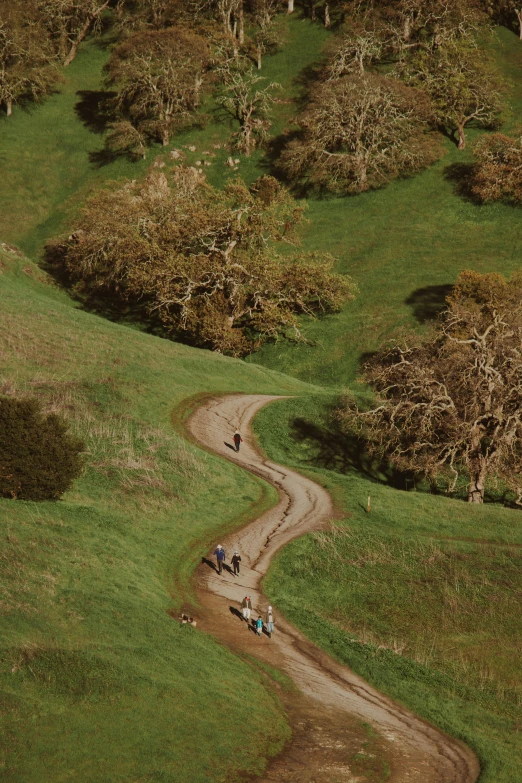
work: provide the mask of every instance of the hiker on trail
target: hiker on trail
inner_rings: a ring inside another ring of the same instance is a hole
[[[239,452],[242,439],[241,435],[237,429],[236,430],[233,437],[236,452]]]
[[[218,573],[221,574],[222,572],[222,567],[224,562],[226,558],[226,555],[222,545],[218,545],[214,553],[216,557]]]
[[[272,606],[268,606],[266,614],[266,628],[269,638],[271,638],[272,633],[274,629],[274,618],[273,613]]]
[[[245,596],[241,604],[243,617],[249,624],[252,609],[252,605],[250,597]]]
[[[241,557],[238,551],[234,551],[233,558],[232,556],[231,562],[233,567],[233,571],[234,575],[236,575],[240,573],[240,568],[239,564],[241,561]]]
[[[263,627],[263,621],[261,616],[259,616],[255,624],[256,626],[256,633],[259,637],[260,636],[262,635]]]

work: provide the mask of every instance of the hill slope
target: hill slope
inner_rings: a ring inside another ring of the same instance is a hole
[[[0,754],[3,780],[26,782],[48,780],[130,781],[155,780],[192,783],[222,778],[233,770],[260,768],[261,758],[274,752],[288,732],[277,701],[263,688],[261,675],[208,637],[174,620],[187,592],[187,576],[215,538],[242,516],[273,501],[274,492],[237,468],[191,447],[172,431],[171,411],[183,400],[202,392],[235,390],[298,394],[304,387],[292,379],[230,359],[167,342],[80,311],[29,262],[4,252],[0,257],[0,332],[1,393],[36,393],[50,410],[62,412],[86,441],[86,472],[58,504],[0,500],[2,638],[0,671],[3,737]]]

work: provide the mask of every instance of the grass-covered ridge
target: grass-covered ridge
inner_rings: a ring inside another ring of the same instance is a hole
[[[237,515],[253,513],[274,501],[275,492],[236,467],[197,450],[172,431],[171,410],[184,399],[206,391],[300,392],[300,382],[207,352],[193,350],[109,322],[76,309],[68,298],[50,285],[34,265],[7,252],[0,259],[1,393],[37,395],[50,410],[61,412],[87,441],[86,472],[58,504],[0,500],[0,528],[2,537],[0,610],[2,617],[0,684],[3,737],[0,766],[4,780],[29,782],[51,779],[128,780],[202,781],[219,768],[223,774],[259,768],[261,758],[275,751],[288,732],[277,701],[263,688],[261,675],[203,634],[170,618],[189,595],[187,577],[215,537],[237,523]]]
[[[329,488],[337,502],[339,517],[333,530],[310,535],[293,542],[280,553],[264,584],[270,599],[315,642],[384,691],[454,736],[462,738],[478,753],[483,769],[480,783],[517,783],[522,767],[519,714],[521,709],[519,604],[522,593],[522,517],[519,511],[488,503],[476,508],[459,500],[399,489],[399,476],[376,470],[349,446],[330,419],[324,397],[281,401],[260,412],[255,425],[263,446],[272,459],[294,466]],[[371,498],[371,513],[366,512],[368,494]]]

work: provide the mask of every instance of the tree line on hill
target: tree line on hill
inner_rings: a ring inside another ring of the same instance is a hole
[[[412,173],[429,165],[441,155],[440,131],[455,138],[460,150],[466,146],[466,127],[470,124],[496,130],[500,124],[505,86],[487,52],[478,42],[486,37],[492,23],[519,24],[522,36],[522,10],[509,0],[306,0],[300,6],[309,16],[335,28],[325,63],[309,93],[306,107],[288,133],[277,165],[293,183],[344,193],[355,193],[383,185],[398,176]],[[217,104],[235,120],[238,128],[232,140],[235,149],[246,155],[268,139],[273,104],[280,86],[257,75],[264,54],[284,45],[280,16],[294,10],[294,3],[273,0],[30,0],[22,5],[0,0],[0,102],[9,116],[17,102],[40,99],[54,90],[61,78],[59,65],[69,66],[86,36],[110,27],[114,46],[104,72],[109,93],[103,109],[109,119],[106,146],[114,153],[144,158],[151,142],[167,145],[175,132],[195,121],[203,96],[212,90]],[[497,133],[477,143],[470,188],[478,199],[508,198],[520,202],[521,139]]]
[[[356,1],[351,6],[331,43],[329,56],[304,112],[297,119],[297,130],[291,132],[280,162],[282,168],[293,180],[340,192],[358,192],[385,184],[393,178],[425,167],[440,155],[439,131],[456,138],[460,150],[466,146],[466,127],[470,123],[488,128],[498,128],[503,107],[504,85],[490,57],[477,41],[486,34],[491,18],[481,6],[467,0],[399,0],[384,3]]]

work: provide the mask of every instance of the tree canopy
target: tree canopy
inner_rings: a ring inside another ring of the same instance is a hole
[[[344,426],[357,432],[366,439],[371,453],[389,458],[397,468],[425,474],[432,480],[444,478],[449,491],[454,491],[463,477],[467,480],[469,502],[483,503],[487,483],[496,478],[517,494],[517,502],[522,502],[522,271],[507,280],[500,274],[482,274],[466,271],[461,273],[448,300],[448,306],[433,334],[423,342],[414,336],[378,352],[365,366],[363,378],[377,393],[377,405],[369,410],[359,409],[354,401],[349,401],[339,414]]]
[[[432,138],[426,132],[427,104],[421,92],[410,88],[393,79],[370,73],[346,75],[317,87],[307,108],[299,118],[300,132],[289,142],[280,159],[281,167],[293,178],[339,192],[359,192],[382,185],[400,174],[416,171],[432,162],[437,157],[437,149]]]
[[[479,140],[474,147],[475,162],[473,168],[471,179],[471,191],[483,202],[503,200],[517,204],[522,203],[522,137],[513,137],[500,133],[494,133]]]
[[[127,134],[141,151],[147,139],[159,140],[166,145],[174,131],[189,122],[191,114],[198,105],[211,57],[210,47],[206,39],[184,28],[169,28],[164,30],[141,31],[132,35],[115,48],[106,67],[109,83],[117,88],[118,92],[112,103],[116,118],[113,126],[113,139],[121,138],[114,131],[123,132],[128,125]]]
[[[73,480],[81,474],[83,467],[81,453],[84,448],[83,442],[69,433],[67,423],[55,414],[46,414],[37,399],[25,398],[0,397],[0,493],[0,497],[33,501],[56,500],[72,485]]]
[[[88,203],[76,230],[68,239],[47,244],[48,257],[64,265],[72,279],[84,294],[106,294],[126,300],[142,301],[150,314],[159,318],[169,332],[204,347],[237,356],[250,352],[264,341],[290,335],[301,340],[298,315],[315,315],[339,309],[344,302],[353,297],[355,289],[349,278],[333,273],[333,258],[302,253],[277,253],[278,243],[289,247],[304,210],[274,178],[264,176],[248,187],[239,179],[229,183],[222,191],[214,190],[194,168],[177,167],[170,178],[154,169],[145,182],[132,182],[95,194]]]

